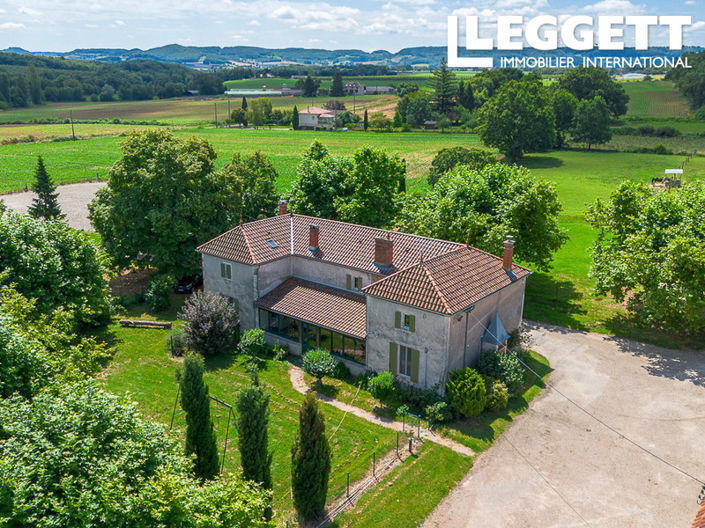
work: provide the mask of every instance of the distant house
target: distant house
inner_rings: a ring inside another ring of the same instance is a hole
[[[345,83],[344,90],[345,95],[362,95],[385,94],[394,94],[394,87],[388,86],[365,86],[356,81]]]
[[[335,128],[335,119],[337,115],[335,111],[313,106],[299,111],[299,129],[308,130],[331,130]]]
[[[463,244],[336,221],[288,213],[286,202],[280,202],[279,215],[240,225],[200,246],[205,290],[229,297],[238,307],[242,331],[261,327],[268,342],[284,344],[295,355],[317,348],[327,349],[354,372],[390,371],[402,381],[420,387],[444,386],[449,372],[475,363],[483,350],[504,350],[510,333],[521,324],[526,279],[531,272],[513,262],[514,241],[505,241],[503,259]]]
[[[423,126],[424,129],[436,129],[437,125],[437,121],[433,120],[426,120],[428,121],[424,121]]]
[[[385,95],[393,94],[395,91],[394,87],[390,86],[365,86],[365,94],[370,95],[370,94]]]

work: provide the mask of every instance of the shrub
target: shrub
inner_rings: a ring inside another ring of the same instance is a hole
[[[467,417],[473,416],[479,414],[486,407],[486,389],[482,376],[474,369],[467,367],[463,369],[452,371],[449,376],[449,380],[447,385],[447,389],[453,402],[460,413]]]
[[[316,377],[320,381],[325,375],[332,376],[336,369],[336,365],[337,361],[333,358],[329,351],[322,349],[314,349],[304,353],[302,367],[304,371]]]
[[[418,415],[422,415],[427,406],[437,402],[441,399],[438,393],[438,384],[429,389],[424,389],[409,385],[396,385],[402,394],[403,401],[409,408],[411,412]]]
[[[396,415],[397,418],[402,418],[411,414],[410,408],[407,404],[403,404],[397,408]]]
[[[184,335],[183,331],[178,330],[171,333],[167,338],[167,345],[170,347],[171,355],[175,357],[182,357],[187,349],[185,334]]]
[[[493,411],[499,411],[505,409],[508,403],[509,397],[509,392],[506,384],[499,380],[489,377],[484,377],[485,385],[487,393],[487,399],[486,408]]]
[[[378,398],[384,398],[390,395],[394,389],[394,378],[391,372],[385,371],[371,377],[367,381],[367,390],[374,396]]]
[[[164,275],[158,275],[150,281],[146,288],[144,296],[145,300],[151,311],[158,312],[167,310],[170,306],[170,297],[171,291],[174,285],[174,281],[171,277]]]
[[[453,419],[453,413],[450,405],[444,401],[439,401],[426,407],[425,412],[426,417],[431,425],[447,422]]]
[[[207,292],[197,292],[188,298],[178,316],[184,323],[182,327],[186,340],[186,344],[191,350],[206,355],[214,355],[231,351],[238,341],[239,333],[239,323],[237,309],[221,295]]]
[[[349,380],[352,376],[352,375],[348,367],[341,361],[336,361],[336,366],[332,376],[337,379],[344,380]]]
[[[444,174],[459,165],[463,165],[467,166],[472,170],[480,170],[486,166],[496,162],[496,157],[491,151],[479,148],[450,147],[442,149],[437,153],[432,162],[428,177],[428,183],[433,186],[440,178]]]
[[[679,131],[673,127],[669,126],[664,126],[656,129],[653,135],[660,137],[676,137],[680,135],[680,131]]]
[[[639,135],[648,136],[653,136],[655,132],[655,128],[652,126],[648,125],[638,126],[637,131]]]
[[[275,343],[272,348],[273,358],[278,361],[285,359],[289,352],[287,345],[282,345],[278,343]]]
[[[524,369],[516,358],[510,354],[492,351],[483,353],[479,359],[477,367],[479,372],[486,376],[502,381],[507,387],[511,396],[517,396],[521,394],[523,388],[524,378]]]
[[[241,353],[247,355],[255,357],[263,355],[267,351],[267,346],[264,337],[264,331],[258,328],[247,330],[242,336],[238,348]]]
[[[673,151],[664,145],[660,143],[656,145],[650,150],[655,154],[666,155],[672,155]]]

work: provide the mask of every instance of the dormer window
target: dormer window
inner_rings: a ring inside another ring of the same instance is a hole
[[[279,247],[278,244],[272,239],[270,238],[266,240],[267,244],[273,249],[277,249]]]

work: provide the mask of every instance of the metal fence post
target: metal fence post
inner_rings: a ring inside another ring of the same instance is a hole
[[[348,499],[350,497],[349,490],[349,471],[347,474],[347,491],[346,493]]]
[[[410,436],[408,440],[409,444],[409,453],[412,454],[413,454],[412,447],[413,438],[411,437]]]
[[[396,452],[398,458],[399,456],[399,433],[397,430],[396,441]]]
[[[376,476],[376,453],[373,453],[373,476]]]

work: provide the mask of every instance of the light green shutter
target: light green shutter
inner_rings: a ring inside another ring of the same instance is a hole
[[[349,290],[353,289],[352,288],[352,278],[350,274],[347,274],[346,279],[346,288]]]
[[[389,356],[389,366],[390,370],[395,377],[398,371],[397,352],[397,345],[394,343],[390,343]]]
[[[221,262],[220,265],[221,273],[221,277],[225,278],[225,263]]]
[[[409,330],[410,332],[414,332],[415,330],[415,317],[414,315],[410,315],[408,316],[409,322]]]
[[[400,311],[396,311],[395,314],[395,328],[401,328],[401,313]]]
[[[415,349],[411,349],[411,368],[410,377],[412,382],[418,383],[419,377],[419,355],[420,357],[419,351]]]

